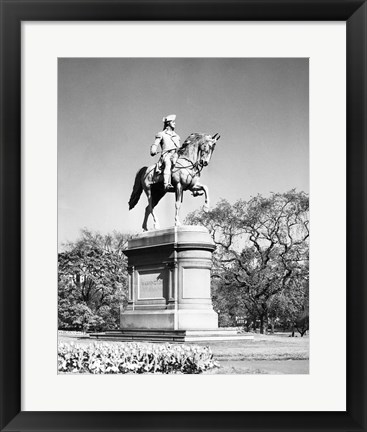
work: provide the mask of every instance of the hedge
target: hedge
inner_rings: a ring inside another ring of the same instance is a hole
[[[119,374],[130,373],[159,373],[163,374],[176,373],[197,374],[212,368],[219,367],[218,363],[213,360],[213,356],[209,347],[205,346],[140,343],[118,343],[113,344],[99,343],[78,345],[73,343],[58,343],[58,372],[63,373]]]

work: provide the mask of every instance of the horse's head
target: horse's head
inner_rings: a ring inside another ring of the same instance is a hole
[[[220,137],[221,136],[216,133],[213,137],[209,135],[203,135],[203,139],[199,145],[199,157],[198,162],[199,166],[204,167],[208,165],[210,160],[216,144]]]
[[[216,144],[220,137],[218,134],[211,136],[209,134],[199,133],[192,133],[184,142],[178,152],[179,156],[192,162],[193,166],[202,168],[208,165]]]

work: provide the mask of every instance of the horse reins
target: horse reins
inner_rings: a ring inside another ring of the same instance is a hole
[[[173,169],[172,168],[172,173],[177,172],[178,170],[191,168],[191,167],[197,170],[197,173],[200,174],[203,168],[203,166],[201,166],[200,167],[199,162],[192,163],[189,159],[185,157],[181,157],[181,159],[184,159],[191,163],[190,164],[186,166],[183,166],[181,163],[181,166],[176,168],[177,162],[175,165]]]

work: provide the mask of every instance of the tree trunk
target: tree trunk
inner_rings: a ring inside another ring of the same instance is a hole
[[[270,319],[271,329],[271,334],[274,334],[275,332],[275,319],[273,318]]]
[[[263,324],[264,330],[264,334],[268,334],[268,330],[269,320],[268,315],[266,312],[264,315],[264,320],[263,318],[264,323]]]
[[[252,331],[256,333],[257,324],[256,319],[257,321],[257,317],[254,317],[252,320],[252,324],[251,322],[252,327]]]
[[[262,316],[260,316],[260,334],[264,334],[264,317]]]

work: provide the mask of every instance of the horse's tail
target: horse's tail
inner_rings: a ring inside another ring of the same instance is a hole
[[[129,201],[129,210],[130,210],[135,207],[135,206],[138,202],[143,190],[142,185],[141,179],[144,173],[147,169],[147,167],[142,167],[137,173],[136,175],[132,193],[131,194]]]

